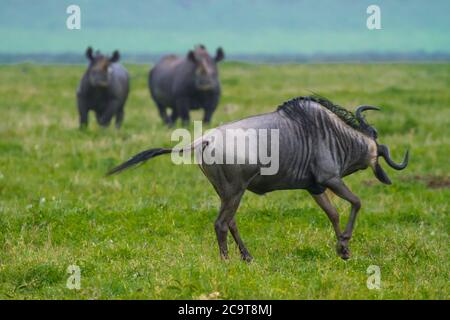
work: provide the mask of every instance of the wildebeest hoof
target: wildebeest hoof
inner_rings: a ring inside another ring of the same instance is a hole
[[[338,243],[336,249],[337,253],[343,260],[347,260],[349,259],[351,254],[349,248],[340,243]]]
[[[253,258],[250,254],[246,253],[248,254],[241,254],[241,259],[246,262],[249,263],[253,260]]]

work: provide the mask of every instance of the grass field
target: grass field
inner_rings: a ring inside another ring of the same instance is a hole
[[[195,299],[217,295],[221,299],[413,299],[450,299],[449,275],[450,121],[450,64],[398,65],[251,65],[225,62],[221,67],[223,96],[212,125],[272,110],[285,100],[315,91],[352,110],[359,104],[380,105],[383,112],[368,112],[367,118],[378,129],[381,142],[391,146],[394,160],[400,161],[406,147],[411,149],[411,163],[405,171],[396,172],[384,165],[395,184],[389,186],[381,185],[368,169],[345,179],[348,185],[362,199],[363,205],[350,246],[353,258],[343,262],[334,252],[335,240],[331,224],[305,191],[280,191],[262,196],[246,193],[236,218],[243,239],[255,259],[251,264],[241,263],[237,249],[229,235],[231,260],[220,261],[213,226],[219,202],[214,190],[198,168],[192,165],[175,166],[168,156],[155,159],[141,167],[110,178],[103,177],[107,170],[137,152],[149,147],[171,146],[171,131],[163,126],[146,87],[147,66],[128,65],[131,76],[131,93],[127,104],[124,125],[121,130],[98,128],[91,113],[89,130],[79,132],[74,92],[85,66],[39,66],[27,64],[0,67],[0,109],[2,116],[0,127],[0,298],[98,299],[121,298],[154,299]],[[71,290],[66,287],[68,265],[79,265],[81,272],[81,290]],[[369,290],[366,285],[369,265],[378,265],[381,271],[381,290]],[[341,200],[333,198],[346,223],[349,206]],[[192,112],[193,119],[201,119],[201,112]]]

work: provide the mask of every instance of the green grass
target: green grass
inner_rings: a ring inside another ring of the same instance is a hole
[[[213,120],[213,125],[272,110],[285,100],[315,91],[351,109],[360,104],[380,105],[383,112],[368,112],[368,120],[378,129],[381,142],[391,146],[394,158],[399,161],[406,147],[411,149],[411,165],[403,172],[387,169],[394,182],[392,186],[381,185],[368,169],[345,179],[348,185],[362,199],[363,205],[350,246],[353,258],[343,262],[334,252],[335,241],[330,222],[305,191],[279,191],[261,197],[247,192],[236,217],[243,239],[255,259],[251,264],[241,263],[237,249],[229,236],[231,260],[220,261],[213,226],[219,202],[213,188],[195,165],[175,166],[168,157],[160,157],[139,168],[111,178],[103,177],[107,170],[135,153],[149,147],[171,146],[171,131],[163,126],[146,87],[147,66],[129,65],[132,81],[122,130],[97,128],[92,114],[87,132],[78,131],[75,91],[84,66],[39,66],[27,64],[0,67],[0,107],[2,118],[0,125],[0,299],[68,298],[95,299],[122,298],[155,299],[197,298],[217,291],[221,299],[353,299],[413,299],[449,299],[449,248],[450,64],[409,65],[251,65],[225,62],[221,67],[223,98]],[[382,290],[369,290],[366,285],[367,269],[371,264],[381,267]],[[73,263],[81,267],[81,290],[66,289],[67,267]],[[334,201],[346,222],[350,206],[334,196]],[[193,119],[201,119],[201,112],[192,112]]]

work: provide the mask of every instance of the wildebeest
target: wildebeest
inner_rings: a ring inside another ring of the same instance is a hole
[[[354,114],[324,98],[315,95],[310,97],[300,97],[286,102],[273,112],[252,117],[226,124],[196,140],[189,147],[169,149],[163,148],[146,150],[108,172],[112,174],[161,154],[186,152],[192,150],[204,155],[221,140],[215,138],[220,134],[225,135],[230,129],[250,130],[261,129],[278,130],[279,135],[277,147],[279,151],[279,162],[278,173],[271,175],[261,175],[263,166],[259,164],[236,164],[200,163],[200,168],[214,187],[221,200],[221,205],[215,228],[221,256],[227,258],[227,247],[226,238],[229,229],[234,238],[245,261],[252,259],[239,235],[234,216],[245,190],[260,194],[282,189],[306,189],[325,212],[332,223],[337,239],[337,253],[344,259],[348,259],[350,255],[348,247],[356,217],[361,205],[359,198],[345,185],[342,178],[370,166],[378,180],[386,184],[392,183],[380,165],[378,157],[383,157],[389,166],[397,170],[402,170],[408,165],[409,151],[406,152],[402,164],[397,164],[391,159],[388,147],[377,142],[377,130],[367,123],[362,114],[365,110],[380,110],[376,107],[368,106],[359,106]],[[326,188],[352,205],[348,223],[344,231],[340,230],[338,213],[325,192]],[[237,156],[248,160],[256,150],[249,148]],[[230,150],[220,146],[215,151],[226,153]]]
[[[89,65],[81,80],[77,93],[77,98],[80,121],[80,128],[86,127],[88,123],[88,112],[92,109],[95,113],[98,124],[104,127],[109,125],[113,116],[115,116],[115,124],[116,128],[120,128],[124,117],[124,106],[128,96],[129,90],[129,76],[127,71],[119,62],[120,56],[118,50],[114,51],[111,57],[103,56],[98,50],[94,56],[92,47],[88,47],[86,51],[86,56],[89,61]]]
[[[219,47],[214,58],[211,57],[204,46],[200,45],[195,48],[195,50],[190,50],[185,57],[178,57],[174,55],[169,55],[164,57],[150,70],[149,74],[148,83],[151,95],[158,108],[161,118],[169,127],[175,123],[180,116],[184,125],[188,125],[189,121],[189,111],[195,109],[204,108],[204,114],[203,121],[209,124],[213,113],[217,106],[220,98],[221,90],[218,75],[217,63],[224,59],[224,51]],[[171,116],[167,115],[166,108],[172,109]]]

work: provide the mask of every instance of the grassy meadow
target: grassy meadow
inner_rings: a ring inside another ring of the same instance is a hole
[[[131,77],[131,92],[125,110],[125,120],[121,130],[99,128],[92,113],[88,130],[79,132],[75,93],[85,66],[20,64],[0,66],[0,269],[0,299],[198,299],[214,297],[223,299],[449,299],[450,99],[450,64],[392,64],[256,65],[226,62],[220,66],[223,93],[221,103],[213,118],[212,126],[254,114],[272,111],[285,100],[315,91],[352,110],[358,105],[367,104],[382,106],[382,112],[367,112],[367,118],[379,131],[379,141],[390,146],[395,160],[400,161],[405,149],[411,148],[410,165],[405,171],[397,172],[383,165],[395,184],[387,187],[378,182],[369,169],[347,177],[346,182],[361,199],[363,204],[350,245],[353,257],[345,262],[336,256],[333,230],[326,216],[305,191],[280,191],[262,196],[246,193],[236,216],[241,235],[254,259],[249,265],[241,261],[237,247],[229,235],[230,261],[220,261],[213,225],[218,211],[219,201],[214,189],[195,165],[175,166],[168,156],[161,156],[140,167],[109,178],[103,177],[107,170],[137,152],[150,147],[171,146],[171,130],[163,126],[146,87],[148,65],[128,65]],[[81,271],[81,289],[72,291],[66,287],[68,265],[78,265]],[[379,266],[381,271],[381,290],[369,290],[366,285],[369,265]],[[344,226],[348,217],[349,205],[334,196]],[[193,119],[201,119],[202,111],[190,113]]]

